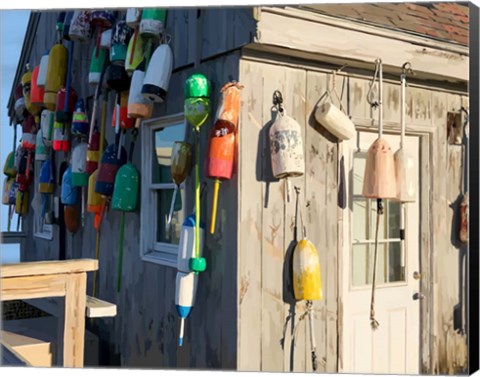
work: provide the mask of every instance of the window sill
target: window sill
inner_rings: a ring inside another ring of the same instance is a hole
[[[152,263],[169,267],[173,267],[176,268],[177,264],[177,255],[175,255],[170,253],[155,251],[149,251],[149,252],[143,255],[142,256],[142,261]]]

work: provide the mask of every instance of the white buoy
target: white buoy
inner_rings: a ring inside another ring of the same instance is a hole
[[[348,140],[352,138],[356,135],[355,127],[353,123],[347,115],[329,101],[318,106],[315,111],[315,119],[325,128],[332,134],[340,140]]]
[[[177,312],[181,320],[179,336],[179,346],[183,346],[184,330],[184,326],[185,320],[190,314],[195,303],[195,299],[198,281],[198,274],[193,272],[187,273],[181,272],[177,272],[176,281],[176,290],[175,301]]]
[[[152,102],[145,98],[141,93],[145,75],[145,73],[142,69],[138,69],[133,72],[128,101],[128,117],[141,119],[150,118],[153,110],[153,106]]]
[[[53,127],[55,115],[55,112],[46,109],[42,111],[40,119],[40,128],[43,139],[45,146],[50,147],[52,146],[53,140],[52,142],[53,134]]]
[[[127,9],[126,18],[126,24],[132,28],[136,28],[140,23],[142,11],[140,8],[129,8]]]
[[[35,157],[35,161],[45,161],[48,157],[48,149],[45,144],[43,139],[43,135],[42,132],[37,132],[36,138]]]
[[[102,49],[109,50],[111,46],[112,33],[112,29],[108,29],[101,34],[100,43],[100,48]]]
[[[37,86],[40,87],[44,87],[46,83],[47,73],[48,67],[49,51],[46,51],[42,57],[40,63],[40,67],[39,72],[37,78]]]
[[[73,148],[72,157],[72,186],[88,186],[88,179],[89,177],[86,171],[86,160],[88,145],[86,142],[81,142]]]
[[[154,52],[148,66],[145,76],[144,83],[142,89],[142,95],[151,101],[160,103],[165,100],[173,67],[173,54],[169,44],[161,44]]]
[[[178,249],[177,262],[177,270],[183,272],[190,272],[189,264],[189,260],[195,257],[195,215],[192,214],[185,219],[182,225]],[[203,253],[203,244],[204,238],[205,226],[201,221],[200,226],[200,238],[201,256]]]
[[[286,115],[284,110],[278,114],[278,115],[269,132],[270,140],[270,147],[273,175],[278,179],[286,179],[286,190],[287,202],[290,202],[290,194],[291,190],[290,186],[289,177],[298,177],[303,175],[305,171],[305,167],[301,127],[294,119]]]

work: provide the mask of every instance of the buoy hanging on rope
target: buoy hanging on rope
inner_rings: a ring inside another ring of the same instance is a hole
[[[2,197],[2,204],[7,205],[9,205],[9,197],[11,189],[12,186],[14,182],[14,178],[10,178],[6,177],[5,176],[3,184]]]
[[[23,148],[29,151],[35,151],[36,144],[36,140],[37,128],[34,119],[33,115],[28,115],[22,124],[22,144],[21,144]]]
[[[207,159],[207,165],[206,176],[214,180],[214,189],[210,233],[213,234],[215,230],[218,196],[221,181],[231,179],[233,172],[233,168],[235,156],[235,144],[237,127],[240,108],[240,91],[243,87],[236,82],[226,83],[222,89],[222,100],[217,112],[217,118],[214,127],[211,131]]]
[[[55,115],[54,112],[46,109],[42,111],[40,121],[40,127],[44,143],[47,147],[51,147],[52,145],[53,133],[53,127]]]
[[[102,206],[104,202],[103,197],[99,193],[95,192],[95,186],[98,174],[98,170],[95,170],[89,177],[88,191],[87,202],[87,212],[94,213],[94,228],[99,232],[101,222],[101,218]]]
[[[96,182],[95,187],[95,191],[100,194],[107,197],[111,197],[113,193],[115,178],[119,168],[126,163],[127,158],[127,154],[124,147],[121,148],[120,159],[117,159],[118,147],[114,144],[110,144],[103,153],[100,164]]]
[[[89,124],[88,119],[85,108],[85,104],[83,99],[78,99],[73,112],[72,121],[71,131],[72,135],[77,136],[82,138],[86,138],[89,133]]]
[[[35,157],[35,161],[44,161],[48,159],[49,155],[49,149],[45,144],[43,140],[43,135],[41,131],[38,131],[36,137]]]
[[[210,84],[206,77],[201,74],[194,74],[187,79],[184,86],[184,95],[185,99],[184,108],[185,116],[188,121],[193,127],[195,135],[195,212],[196,216],[195,221],[196,226],[195,231],[195,256],[190,259],[189,268],[196,273],[205,271],[206,267],[206,260],[202,257],[200,249],[200,176],[199,171],[200,149],[200,127],[204,124],[208,117],[210,108],[210,95],[211,89]]]
[[[406,86],[406,76],[408,71],[411,72],[410,63],[405,63],[403,66],[403,71],[400,77],[401,83],[401,112],[400,110],[401,118],[401,135],[400,148],[395,152],[394,157],[396,181],[397,185],[396,190],[396,200],[397,200],[403,203],[410,202],[414,202],[416,198],[415,180],[413,178],[415,174],[415,162],[413,157],[404,146],[405,132],[405,106],[406,98],[405,94]]]
[[[173,54],[170,46],[166,43],[159,45],[153,54],[146,72],[142,89],[142,93],[149,101],[160,103],[165,101],[172,70],[173,68]]]
[[[26,69],[27,70],[22,77],[23,97],[24,95],[26,109],[32,116],[37,116],[41,110],[41,107],[32,103],[31,95],[32,85],[32,72],[30,68],[29,64],[27,64]]]
[[[142,88],[145,76],[144,67],[143,63],[133,72],[132,79],[129,93],[128,104],[128,111],[127,116],[131,118],[140,119],[147,119],[151,117],[153,110],[153,106],[152,102],[145,98],[142,93]]]
[[[44,160],[42,164],[40,172],[39,181],[39,186],[38,191],[41,195],[41,217],[45,223],[53,223],[52,206],[52,195],[55,191],[54,167],[52,166],[52,162],[49,160]]]
[[[70,25],[68,34],[71,41],[80,42],[84,42],[90,39],[92,35],[91,22],[91,11],[87,10],[76,10],[73,14]]]
[[[21,216],[27,215],[28,211],[29,193],[28,191],[22,191],[18,190],[16,192],[15,213]]]
[[[90,85],[99,85],[102,72],[104,68],[108,61],[108,54],[107,50],[99,48],[95,47],[93,53],[92,52],[91,64],[90,64],[88,80]]]
[[[116,22],[116,23],[112,30],[110,53],[110,60],[112,64],[121,66],[125,66],[125,62],[127,54],[128,45],[129,41],[133,34],[133,30],[128,26],[124,20],[121,20]]]
[[[47,72],[45,84],[44,104],[47,109],[54,111],[56,107],[57,99],[57,94],[60,89],[65,86],[66,82],[68,51],[62,44],[56,44],[51,49],[49,55]]]
[[[59,123],[55,121],[53,125],[53,150],[56,151],[68,152],[71,148],[70,137],[70,124],[65,124]]]
[[[356,132],[354,124],[346,113],[341,100],[336,89],[336,75],[337,71],[333,71],[332,74],[331,90],[329,86],[324,95],[328,100],[323,101],[316,106],[315,113],[315,119],[320,124],[340,141],[352,139],[356,134]],[[335,106],[334,101],[334,95],[340,107]]]
[[[77,202],[78,204],[78,188],[72,185],[72,171],[71,166],[68,166],[64,173],[62,178],[61,197],[61,201],[64,206],[64,218],[65,224],[67,228],[71,233],[75,233],[79,227],[79,216]]]
[[[72,173],[72,185],[75,187],[83,187],[88,185],[88,175],[86,172],[86,160],[87,150],[88,146],[86,142],[81,142],[73,148],[72,155],[72,167],[71,165]]]
[[[12,150],[7,156],[4,166],[3,172],[7,177],[11,178],[15,178],[17,174],[17,170],[15,166],[15,154]]]
[[[179,346],[183,346],[184,330],[184,322],[189,316],[195,303],[196,292],[198,281],[198,275],[190,270],[189,264],[191,259],[195,257],[195,233],[196,225],[195,221],[196,215],[192,214],[187,217],[184,221],[181,229],[178,249],[176,286],[175,301],[177,312],[181,320],[179,336]],[[200,253],[203,254],[204,231],[205,225],[201,223],[199,229],[199,237]]]
[[[112,31],[112,29],[105,30],[107,31],[102,32],[100,40],[100,48],[104,50],[109,51],[111,47]]]
[[[100,144],[100,132],[94,131],[92,136],[91,141],[88,145],[86,163],[86,173],[90,175],[98,168],[98,162],[100,158],[99,150]]]
[[[120,97],[120,122],[119,120],[120,129],[123,130],[132,129],[135,124],[135,119],[128,117],[128,106],[129,90],[121,92]],[[117,109],[114,108],[112,115],[112,119],[111,126],[115,128],[116,127]]]
[[[169,214],[167,221],[167,225],[170,226],[171,224],[173,212],[175,208],[176,198],[180,186],[184,181],[189,173],[191,168],[192,152],[192,146],[185,142],[175,142],[172,147],[171,160],[171,173],[172,179],[175,183],[175,187],[174,191],[172,195],[172,199]]]
[[[293,118],[288,116],[283,106],[283,99],[282,95],[279,91],[275,91],[273,101],[277,108],[277,116],[269,131],[270,143],[270,149],[273,175],[278,179],[285,179],[285,190],[287,202],[290,202],[291,190],[289,178],[302,176],[305,172],[305,167],[303,145],[301,127]]]
[[[91,25],[95,27],[104,29],[108,29],[112,27],[116,17],[115,18],[115,13],[114,11],[102,10],[93,10],[91,13]]]

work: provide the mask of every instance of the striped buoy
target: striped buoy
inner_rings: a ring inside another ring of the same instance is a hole
[[[81,142],[73,148],[72,155],[72,164],[71,168],[72,172],[72,179],[71,177],[72,186],[76,187],[81,186],[83,187],[88,185],[88,175],[86,171],[86,160],[87,150],[88,146],[86,142]]]
[[[104,67],[107,63],[108,55],[106,50],[99,48],[97,53],[97,47],[95,47],[92,55],[90,67],[89,72],[88,81],[90,85],[97,85],[100,83],[101,73]]]
[[[144,97],[153,102],[158,102],[160,103],[165,101],[173,66],[173,55],[170,46],[167,44],[160,44],[155,51],[152,56],[146,72],[142,89],[142,93]]]
[[[65,152],[70,151],[71,146],[70,145],[70,124],[65,124],[59,123],[55,121],[53,125],[53,151],[61,151]]]
[[[71,126],[72,135],[82,137],[87,137],[89,133],[89,123],[85,108],[84,99],[78,99],[76,103],[75,108],[72,119],[72,128]]]
[[[72,206],[77,204],[78,200],[78,188],[72,185],[72,170],[71,166],[68,166],[64,173],[62,177],[61,192],[61,203],[68,206]]]
[[[132,128],[135,124],[135,119],[128,117],[128,105],[129,91],[124,91],[121,93],[120,106],[120,128],[123,130]],[[115,128],[116,126],[117,109],[113,108],[112,119],[111,125]]]
[[[39,111],[41,107],[43,107],[44,93],[44,87],[39,86],[38,83],[38,78],[39,74],[40,66],[36,66],[33,71],[32,73],[31,90],[31,102],[33,106],[37,106]],[[38,115],[38,110],[35,115]]]
[[[27,63],[27,70],[24,74],[21,79],[23,90],[23,94],[25,101],[25,105],[26,109],[30,114],[35,116],[38,115],[41,109],[40,106],[36,105],[32,103],[31,95],[32,85],[32,72],[29,65]]]
[[[55,116],[55,121],[61,123],[67,123],[71,122],[72,118],[73,111],[75,110],[75,106],[78,97],[76,91],[72,88],[70,88],[70,92],[67,96],[67,89],[62,87],[57,94],[57,102]],[[66,103],[68,96],[68,103]]]
[[[142,119],[146,119],[152,117],[153,108],[153,104],[142,95],[142,88],[144,80],[145,74],[144,70],[144,66],[142,63],[134,72],[132,78],[129,94],[128,103],[128,112],[127,116],[131,118]]]
[[[86,170],[87,174],[92,174],[98,168],[98,164],[100,157],[100,150],[99,152],[100,144],[100,139],[101,133],[97,130],[93,132],[92,137],[89,144],[88,144],[86,164]]]
[[[118,149],[117,144],[112,144],[107,147],[102,156],[100,165],[95,186],[95,191],[100,194],[108,197],[112,196],[114,187],[115,179],[117,173],[119,168],[126,163],[127,158],[127,154],[124,147],[121,148],[120,159],[117,159]]]
[[[29,115],[22,124],[22,147],[27,150],[34,151],[36,146],[36,140],[37,128],[33,116]]]
[[[110,51],[110,60],[112,64],[121,66],[125,66],[125,61],[128,47],[128,43],[134,31],[128,26],[124,20],[121,20],[116,23],[112,30],[112,35]]]
[[[145,39],[159,39],[164,32],[165,28],[165,23],[167,11],[166,9],[155,8],[151,9],[143,9],[140,23],[139,27],[140,33]]]
[[[140,37],[138,27],[129,41],[125,63],[125,67],[126,71],[130,74],[137,68],[144,58],[144,43],[142,38]]]

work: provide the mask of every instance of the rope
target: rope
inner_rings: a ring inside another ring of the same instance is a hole
[[[123,245],[124,237],[125,217],[125,212],[122,212],[121,223],[120,228],[121,226],[120,235],[120,243],[119,260],[118,265],[117,286],[117,292],[120,292],[121,282],[122,273],[123,259]]]
[[[378,248],[378,241],[379,231],[380,217],[383,213],[383,204],[382,199],[377,199],[377,216],[375,238],[375,243],[374,260],[373,269],[372,286],[371,297],[370,316],[371,326],[374,331],[379,327],[379,323],[375,318],[375,299],[376,277],[376,271]]]
[[[200,183],[199,168],[200,148],[200,144],[199,127],[195,131],[195,147],[196,151],[195,164],[195,212],[196,219],[195,230],[195,254],[196,258],[200,258]]]
[[[305,311],[299,318],[297,323],[294,328],[293,343],[294,347],[296,344],[296,338],[298,331],[299,326],[301,322],[308,316],[310,324],[309,328],[311,345],[311,352],[312,368],[315,372],[318,368],[318,360],[316,352],[316,348],[314,328],[313,313],[313,301],[307,299],[306,303],[306,307]]]

